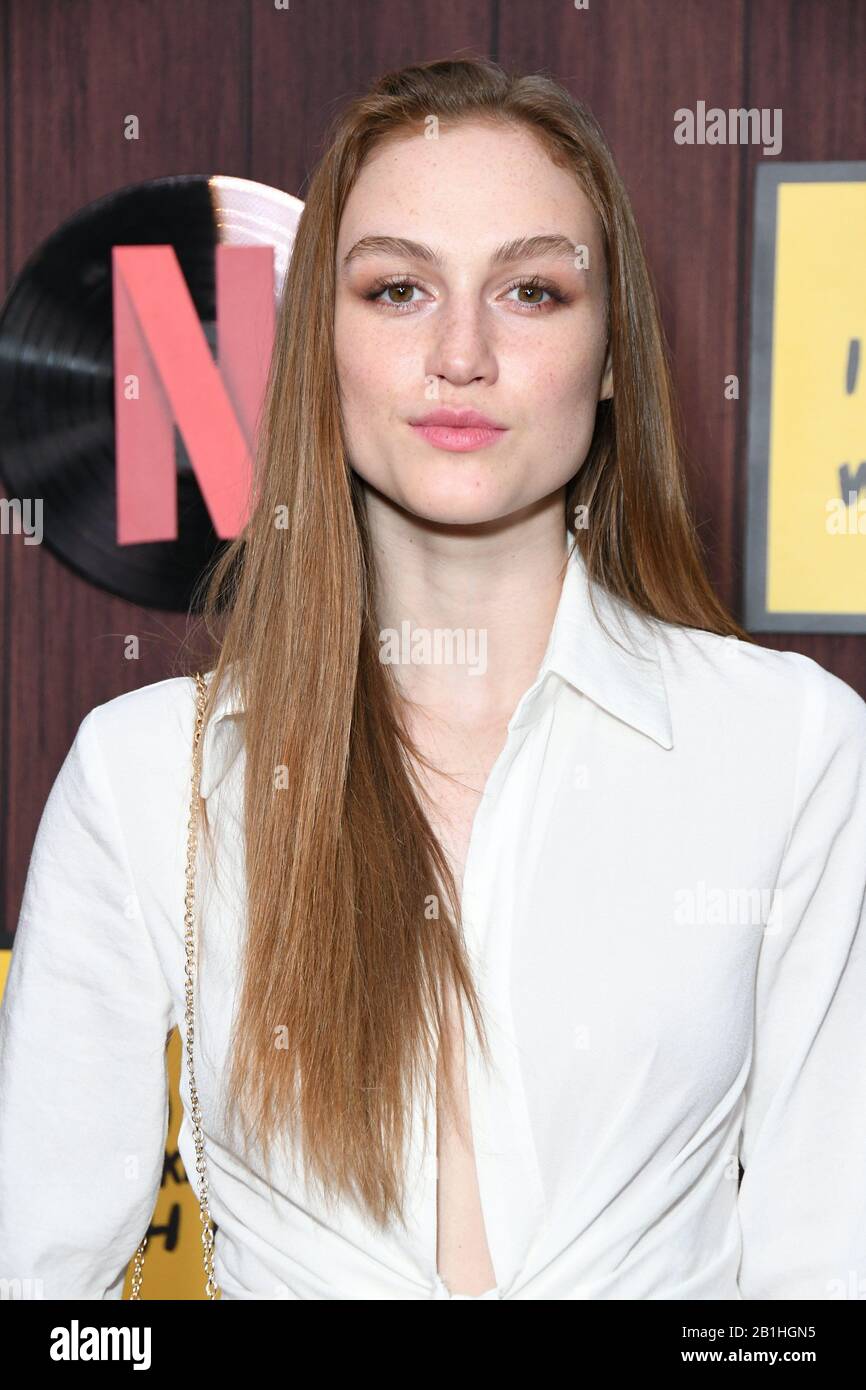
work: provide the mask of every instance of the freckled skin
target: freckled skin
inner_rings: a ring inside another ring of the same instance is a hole
[[[604,317],[606,278],[600,225],[593,208],[571,174],[555,165],[528,130],[472,124],[441,132],[436,141],[415,134],[373,153],[346,202],[338,240],[335,339],[343,416],[352,467],[373,488],[415,515],[435,522],[467,524],[509,516],[563,486],[575,473],[590,446],[598,398],[612,394],[612,379],[605,360]],[[416,435],[405,422],[439,404],[477,409],[510,429],[493,447],[468,454],[447,454]],[[575,267],[571,261],[538,257],[498,268],[490,267],[491,252],[504,241],[546,233],[561,233],[589,250],[589,270]],[[342,258],[360,237],[374,233],[406,237],[435,247],[446,258],[443,270],[399,256],[364,256],[339,275]],[[398,295],[386,291],[377,305],[362,298],[380,279],[406,272],[423,286],[406,292],[412,306],[408,311],[391,307]],[[537,273],[554,282],[570,301],[560,305],[544,295],[541,309],[525,307],[539,296],[507,288],[517,278]]]

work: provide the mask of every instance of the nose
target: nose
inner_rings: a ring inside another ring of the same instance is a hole
[[[494,381],[497,374],[497,361],[492,338],[493,329],[485,314],[484,307],[468,297],[453,298],[428,320],[430,327],[430,341],[426,355],[425,369],[427,378],[443,378],[454,384],[467,384],[475,380]]]

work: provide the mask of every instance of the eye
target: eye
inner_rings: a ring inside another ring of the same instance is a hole
[[[397,277],[378,281],[364,297],[369,301],[379,303],[384,308],[401,312],[405,312],[412,309],[416,301],[412,298],[404,299],[396,299],[390,297],[392,291],[396,294],[401,294],[423,288],[417,281],[409,277]],[[384,300],[380,297],[385,294]]]
[[[529,302],[522,300],[513,301],[521,304],[521,308],[531,311],[547,310],[551,302],[565,303],[565,296],[551,283],[543,280],[536,275],[527,279],[522,279],[513,283],[505,293],[509,294],[515,290],[526,290],[534,294],[546,294],[550,297],[547,302],[540,300]]]

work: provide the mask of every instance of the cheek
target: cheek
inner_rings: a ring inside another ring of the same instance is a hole
[[[605,340],[595,313],[587,306],[581,306],[577,317],[561,318],[549,325],[549,331],[523,343],[519,352],[509,354],[509,373],[526,398],[551,417],[563,419],[578,410],[594,409],[600,385],[605,353]]]
[[[361,423],[368,414],[372,417],[383,392],[382,375],[370,365],[373,360],[363,344],[350,335],[336,345],[336,363],[340,401],[345,416],[352,419],[354,423]]]
[[[587,428],[591,431],[594,423],[600,378],[595,364],[575,355],[570,358],[566,352],[554,366],[547,366],[535,374],[524,378],[523,389],[530,408],[530,413],[551,435],[561,439],[566,445],[584,438]]]
[[[524,440],[536,480],[541,467],[545,488],[552,489],[567,482],[585,460],[594,433],[600,373],[594,362],[587,361],[584,353],[570,345],[553,365],[548,360],[523,381],[521,387],[526,426]]]
[[[345,408],[354,408],[365,400],[375,385],[375,374],[371,368],[371,346],[365,316],[359,315],[353,306],[341,306],[338,301],[334,322],[334,338],[335,358],[340,396]]]
[[[412,399],[423,386],[423,364],[398,346],[396,335],[388,333],[384,325],[370,324],[368,316],[357,317],[349,314],[335,321],[335,356],[340,394],[345,408],[360,411],[368,409],[382,420],[406,394],[406,390],[414,388]]]

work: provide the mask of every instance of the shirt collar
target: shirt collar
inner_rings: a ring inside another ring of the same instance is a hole
[[[218,694],[214,710],[206,726],[202,741],[200,783],[199,788],[200,796],[206,799],[216,788],[226,775],[239,753],[242,743],[242,731],[239,719],[245,712],[240,690],[236,682],[225,679]],[[212,669],[203,675],[209,687],[214,673]]]
[[[662,671],[659,621],[642,614],[596,582],[592,591],[604,629],[592,609],[587,568],[579,547],[569,536],[566,573],[545,655],[536,681],[523,698],[515,715],[514,725],[532,722],[545,703],[545,685],[548,672],[553,672],[606,711],[668,749],[674,747],[670,707]]]
[[[597,584],[594,589],[596,605],[612,637],[603,630],[592,610],[586,566],[578,546],[569,539],[566,573],[545,654],[536,680],[521,699],[508,728],[536,723],[552,697],[549,673],[556,674],[603,709],[668,749],[674,747],[671,717],[660,658],[657,620],[649,619]],[[224,683],[203,739],[200,793],[205,799],[221,782],[238,755],[242,741],[238,718],[245,712],[238,684]],[[213,671],[204,676],[209,685]]]

